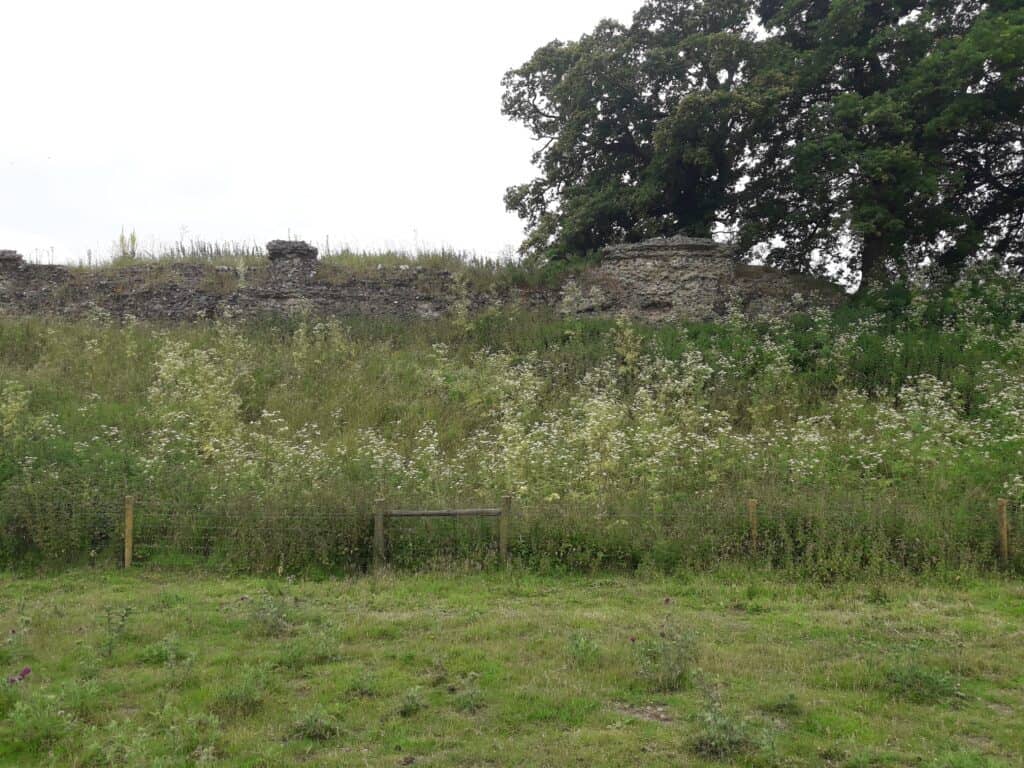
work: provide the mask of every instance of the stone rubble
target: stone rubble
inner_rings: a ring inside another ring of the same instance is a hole
[[[273,262],[289,260],[306,260],[315,261],[318,256],[318,249],[303,241],[279,240],[273,240],[265,244],[269,260]]]

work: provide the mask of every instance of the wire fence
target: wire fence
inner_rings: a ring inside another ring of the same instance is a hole
[[[145,565],[205,565],[249,572],[296,572],[310,569],[343,573],[366,571],[376,562],[398,568],[423,568],[456,561],[478,567],[498,566],[507,560],[531,567],[583,570],[653,566],[662,570],[708,566],[731,560],[755,562],[773,568],[810,572],[823,577],[902,570],[921,572],[956,569],[1024,571],[1024,505],[1020,500],[968,499],[944,509],[876,496],[831,496],[825,493],[816,499],[805,496],[786,504],[777,498],[690,499],[654,508],[604,509],[587,504],[510,502],[506,516],[410,517],[388,515],[382,540],[375,528],[375,514],[405,506],[383,502],[334,507],[319,505],[278,509],[177,506],[163,499],[127,498],[124,504],[101,509],[69,508],[20,517],[16,510],[0,510],[0,552],[9,564],[38,561]]]

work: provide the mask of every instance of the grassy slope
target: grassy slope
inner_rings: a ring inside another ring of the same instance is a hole
[[[753,744],[726,757],[727,764],[1021,766],[1020,712],[1024,704],[1024,587],[1007,582],[819,586],[770,580],[740,570],[673,580],[545,578],[521,573],[370,578],[313,583],[98,571],[0,580],[0,661],[6,674],[31,665],[28,681],[1,690],[0,765],[188,765],[205,760],[224,765],[613,766],[703,764],[691,746],[705,728],[709,689],[720,697],[719,735],[743,727]],[[655,636],[667,616],[694,631],[700,647],[691,685],[676,693],[656,693],[638,676],[634,644]]]
[[[995,499],[1010,498],[1013,536],[1022,528],[1024,501],[1024,288],[1003,281],[967,298],[922,297],[929,323],[907,310],[887,315],[852,309],[774,326],[741,323],[647,327],[533,314],[492,315],[432,322],[276,320],[271,322],[174,326],[0,319],[0,563],[117,558],[124,495],[136,496],[139,555],[160,547],[222,559],[251,572],[356,572],[368,562],[371,505],[382,494],[395,507],[488,505],[508,491],[516,497],[513,553],[522,563],[587,570],[602,564],[629,569],[651,559],[667,572],[746,556],[745,500],[760,499],[762,549],[774,566],[825,579],[868,573],[990,570],[996,561]],[[393,541],[393,561],[418,567],[437,556],[478,561],[493,539],[488,535]],[[1015,539],[1011,569],[1024,570],[1024,550]]]

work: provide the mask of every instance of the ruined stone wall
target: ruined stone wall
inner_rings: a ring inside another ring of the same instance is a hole
[[[577,313],[622,314],[655,322],[672,320],[715,321],[736,309],[752,319],[776,317],[818,306],[836,306],[844,295],[838,287],[825,281],[762,267],[742,264],[736,260],[730,247],[713,241],[679,236],[671,238],[661,238],[606,248],[600,261],[562,289],[564,311]]]
[[[439,317],[462,297],[452,274],[437,270],[391,268],[361,273],[314,261],[279,261],[245,269],[178,263],[138,265],[120,268],[78,269],[39,265],[0,266],[0,314],[16,315],[43,314],[73,317],[100,315],[154,320],[185,321],[211,318],[300,313],[317,315],[358,316]]]
[[[315,248],[279,240],[268,244],[268,263],[244,269],[183,263],[150,263],[118,268],[81,269],[29,264],[11,251],[0,251],[0,315],[51,315],[78,317],[93,315],[168,321],[290,313],[335,316],[437,318],[461,306],[475,311],[500,306],[547,307],[568,314],[610,316],[622,314],[654,322],[676,319],[713,320],[736,308],[752,317],[769,317],[841,301],[842,292],[827,283],[735,262],[726,247],[704,240],[671,238],[609,248],[600,261],[552,288],[493,287],[473,290],[448,271],[415,267],[352,270],[316,260]]]

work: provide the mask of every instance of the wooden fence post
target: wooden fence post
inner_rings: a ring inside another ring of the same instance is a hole
[[[999,541],[1000,559],[1004,566],[1008,564],[1010,556],[1009,537],[1008,500],[999,498],[997,508],[998,513]]]
[[[747,503],[748,517],[750,527],[751,543],[752,551],[756,552],[758,549],[758,501],[755,499],[748,499]]]
[[[131,496],[126,496],[124,502],[124,568],[130,568],[132,564],[133,554],[134,518],[134,498]]]
[[[508,538],[509,520],[511,516],[512,502],[512,495],[505,495],[502,500],[501,511],[499,517],[499,556],[502,562],[506,564],[509,562],[508,545]]]
[[[384,524],[384,508],[385,500],[379,497],[374,504],[374,527],[373,550],[373,569],[376,571],[382,569],[384,562],[385,539]]]

